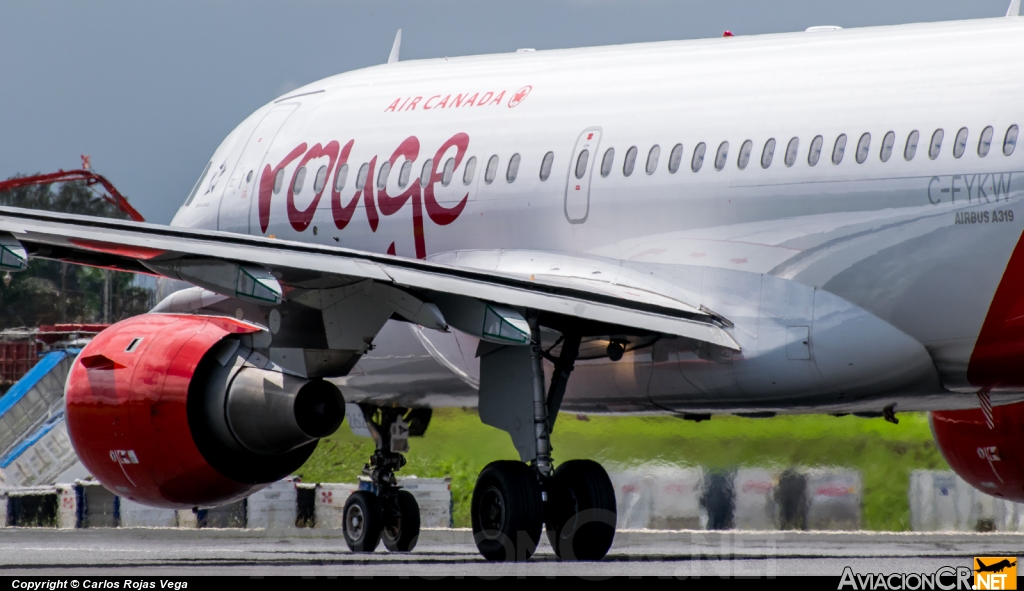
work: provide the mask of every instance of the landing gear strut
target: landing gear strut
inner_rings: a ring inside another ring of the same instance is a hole
[[[376,449],[364,468],[359,490],[351,494],[344,507],[344,534],[348,547],[354,552],[373,552],[382,539],[387,549],[392,552],[409,552],[416,546],[420,530],[420,513],[418,504],[412,494],[399,488],[394,472],[405,466],[406,461],[402,453],[408,451],[409,424],[404,420],[408,413],[407,409],[389,408],[380,408],[360,405],[366,424],[376,444]]]
[[[563,560],[599,560],[607,554],[614,538],[616,518],[615,491],[605,470],[595,462],[587,460],[567,461],[554,470],[551,455],[550,434],[582,341],[578,334],[564,334],[559,358],[549,357],[555,367],[549,391],[545,393],[539,328],[536,317],[530,317],[532,342],[527,353],[525,346],[490,353],[481,360],[480,412],[482,421],[510,432],[523,461],[500,461],[491,463],[481,472],[473,492],[471,513],[475,542],[484,559],[498,561],[520,561],[529,559],[536,550],[542,529],[546,526],[548,538],[556,554]],[[527,435],[525,425],[533,427]]]

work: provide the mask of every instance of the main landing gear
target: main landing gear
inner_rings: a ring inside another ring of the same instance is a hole
[[[366,553],[373,552],[382,539],[386,548],[392,552],[409,552],[416,546],[420,530],[420,513],[418,504],[412,494],[398,487],[394,472],[404,466],[406,461],[402,453],[408,451],[409,423],[416,420],[415,411],[392,408],[379,408],[364,406],[362,411],[377,448],[364,468],[359,490],[350,495],[344,506],[344,537],[349,548],[354,552]]]
[[[557,556],[564,560],[599,560],[606,555],[614,539],[616,519],[616,504],[613,486],[606,472],[598,463],[588,460],[566,461],[553,471],[549,436],[578,353],[581,339],[578,335],[564,335],[560,356],[548,358],[556,365],[549,391],[545,396],[539,330],[535,318],[530,318],[532,345],[528,347],[506,347],[481,356],[480,415],[483,422],[509,431],[523,461],[497,461],[486,466],[479,476],[472,496],[471,515],[475,542],[483,558],[494,561],[521,561],[529,559],[538,547],[542,528],[546,528],[548,539]]]

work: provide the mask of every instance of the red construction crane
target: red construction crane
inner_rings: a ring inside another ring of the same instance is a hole
[[[120,193],[111,182],[101,175],[89,170],[89,160],[88,156],[83,156],[83,169],[68,171],[60,170],[54,173],[35,175],[15,178],[0,182],[0,192],[27,186],[50,184],[60,182],[83,181],[89,187],[99,184],[105,189],[106,193],[98,192],[101,198],[117,207],[121,211],[128,215],[132,220],[141,222],[145,221],[142,215],[138,213]]]

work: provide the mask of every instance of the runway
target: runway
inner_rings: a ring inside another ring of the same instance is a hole
[[[464,576],[581,576],[770,577],[790,575],[839,576],[847,565],[856,573],[933,572],[943,566],[969,566],[973,556],[1015,556],[1024,543],[1024,534],[936,534],[788,532],[619,531],[610,555],[600,562],[572,563],[558,562],[545,540],[532,561],[512,565],[483,562],[477,553],[469,530],[425,530],[413,554],[390,554],[380,549],[370,556],[350,553],[339,531],[303,530],[272,532],[257,530],[105,529],[61,530],[0,528],[0,575],[123,575],[127,576],[220,575],[255,576],[288,575],[317,576],[357,575]]]

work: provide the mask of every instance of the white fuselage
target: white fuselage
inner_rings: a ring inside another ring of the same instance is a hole
[[[1008,130],[1022,122],[1024,19],[999,19],[398,62],[334,76],[303,87],[263,107],[238,126],[223,142],[173,225],[264,235],[504,270],[529,270],[531,264],[600,281],[618,273],[629,286],[708,308],[735,323],[731,332],[744,351],[738,358],[720,359],[690,343],[667,339],[632,351],[619,363],[599,357],[579,362],[569,388],[565,407],[597,411],[874,411],[895,401],[903,408],[948,408],[967,405],[978,388],[967,376],[972,353],[1024,223],[1024,149],[1003,149]],[[474,340],[398,324],[387,328],[347,381],[346,393],[413,404],[466,404],[477,378]],[[992,127],[991,147],[984,157],[978,141]],[[929,154],[935,131],[945,132],[935,158]],[[906,158],[908,136],[919,135],[914,157]],[[881,158],[889,131],[894,135],[890,158]],[[741,169],[743,145],[750,140],[749,162]],[[635,146],[635,165],[627,176],[627,156]],[[372,163],[372,174],[361,183],[360,169]],[[552,153],[550,174],[542,178],[547,153]],[[614,149],[610,167],[601,170],[608,149]],[[1006,388],[1005,400],[1017,399],[1020,390]],[[401,168],[411,160],[406,184]],[[497,156],[492,179],[487,164]],[[518,158],[514,181],[508,168]],[[963,128],[967,144],[956,147]]]

